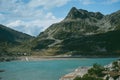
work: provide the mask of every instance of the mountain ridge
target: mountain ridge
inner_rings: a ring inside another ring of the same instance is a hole
[[[32,40],[34,37],[24,33],[14,30],[1,24],[0,25],[0,56],[4,56],[9,55],[9,56],[18,55],[17,53],[22,53],[20,52],[24,53],[22,52],[28,52],[29,49],[25,49],[30,47],[26,47],[28,46],[28,41],[29,43],[31,39]]]
[[[15,30],[5,26],[1,24],[0,25],[0,41],[5,41],[3,40],[8,41],[6,40],[11,41],[16,41],[29,39],[33,37],[34,36],[31,36],[29,35]],[[13,38],[13,39],[12,40],[12,38]]]
[[[71,19],[85,19],[91,16],[91,17],[95,17],[99,19],[103,18],[104,15],[102,13],[98,12],[90,12],[86,10],[80,9],[75,8],[77,7],[72,7],[65,19],[65,20],[70,18]]]
[[[72,54],[72,55],[76,54],[76,53],[80,55],[84,53],[89,53],[85,55],[89,55],[91,53],[96,53],[93,55],[97,55],[97,52],[102,54],[103,53],[106,55],[105,53],[109,53],[107,54],[108,56],[110,52],[109,50],[114,47],[112,47],[108,48],[110,47],[108,46],[110,43],[110,46],[113,45],[115,46],[115,48],[119,48],[117,49],[119,52],[120,46],[118,46],[116,47],[114,44],[117,44],[113,41],[117,41],[119,45],[120,44],[116,39],[112,41],[110,40],[113,38],[108,38],[111,37],[115,38],[114,37],[117,32],[119,35],[120,24],[119,26],[120,16],[119,11],[112,13],[109,15],[103,15],[102,13],[98,12],[89,12],[86,10],[78,9],[74,7],[73,7],[63,21],[62,21],[58,23],[53,24],[49,27],[43,32],[39,34],[39,36],[32,42],[36,42],[32,49],[39,52],[42,52],[38,54],[55,55],[68,54]],[[111,53],[115,53],[116,50],[112,51],[111,52]],[[99,35],[100,33],[100,37],[96,37],[96,35]],[[101,52],[100,50],[103,50],[103,48],[105,52]],[[119,37],[118,34],[116,38],[118,37],[118,41],[119,39]],[[83,45],[87,45],[83,48],[82,47]],[[68,47],[73,47],[72,50]],[[76,48],[80,48],[78,50],[74,49]],[[93,49],[98,49],[98,51],[97,51]],[[89,50],[87,51],[86,49],[88,48]],[[102,38],[103,38],[103,40],[99,39]],[[68,40],[67,42],[65,41]],[[103,45],[102,47],[100,46]],[[74,45],[75,44],[77,45]],[[51,45],[53,46],[50,46]],[[67,48],[69,49],[66,49]]]
[[[48,55],[46,56],[65,55],[70,55],[74,56],[78,55],[83,56],[120,56],[120,36],[119,38],[120,32],[120,10],[116,12],[112,13],[108,15],[103,15],[102,13],[98,12],[90,12],[86,10],[80,9],[73,7],[68,14],[61,22],[53,24],[44,31],[42,32],[36,37],[35,38],[26,34],[13,30],[2,25],[0,25],[0,46],[4,46],[2,47],[0,47],[1,51],[0,52],[6,53],[10,53],[13,55],[25,55],[22,53],[26,53],[26,55],[38,55],[43,56]],[[0,55],[4,55],[5,54],[0,54]]]

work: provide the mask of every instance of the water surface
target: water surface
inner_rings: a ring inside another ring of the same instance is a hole
[[[60,77],[72,71],[80,66],[90,66],[94,64],[94,63],[98,63],[102,65],[104,65],[108,64],[113,61],[119,59],[117,58],[96,58],[92,59],[86,58],[82,58],[80,59],[65,59],[53,60],[49,60],[33,61],[19,61],[5,62],[1,62],[0,65],[0,70],[5,70],[5,72],[1,72],[0,74],[0,78],[1,77],[3,78],[0,80],[59,80]]]

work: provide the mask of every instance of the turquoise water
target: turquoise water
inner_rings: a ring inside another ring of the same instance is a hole
[[[90,66],[95,63],[100,63],[98,64],[104,65],[108,64],[113,61],[119,59],[117,58],[97,58],[91,59],[87,58],[89,59],[81,58],[83,59],[70,59],[54,60],[49,60],[33,61],[28,61],[30,62],[24,61],[19,61],[5,62],[1,62],[0,65],[0,70],[3,69],[5,70],[5,72],[1,72],[0,74],[0,78],[1,77],[3,78],[0,80],[59,80],[59,78],[65,74],[70,72],[79,67],[80,66]]]

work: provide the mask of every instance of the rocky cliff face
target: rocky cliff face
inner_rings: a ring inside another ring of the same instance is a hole
[[[90,54],[97,55],[96,53],[100,53],[99,55],[109,55],[110,53],[114,53],[119,52],[120,48],[119,43],[120,45],[120,42],[117,40],[120,40],[119,33],[120,35],[120,11],[115,12],[109,15],[103,15],[102,13],[98,12],[90,12],[86,10],[81,9],[77,9],[74,7],[73,7],[68,14],[64,20],[58,23],[53,24],[47,29],[43,32],[33,41],[34,45],[32,49],[35,50],[40,51],[42,50],[43,52],[41,53],[57,55],[60,54],[69,54],[76,55],[74,54],[80,55],[84,55],[82,54],[88,55],[92,55]]]

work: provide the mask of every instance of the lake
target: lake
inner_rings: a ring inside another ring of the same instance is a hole
[[[85,58],[75,59],[69,58],[71,59],[60,59],[48,60],[32,61],[18,61],[4,62],[0,62],[0,70],[5,70],[5,72],[1,72],[0,74],[0,78],[1,77],[3,78],[0,80],[59,80],[60,77],[70,72],[75,70],[77,68],[81,66],[90,66],[94,64],[94,63],[98,63],[102,65],[105,65],[111,63],[113,61],[119,59],[117,58],[96,58],[90,59],[92,58]]]

